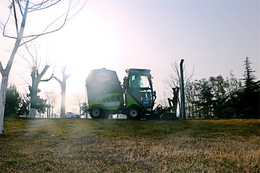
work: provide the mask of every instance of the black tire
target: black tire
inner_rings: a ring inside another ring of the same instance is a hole
[[[103,108],[96,106],[95,106],[91,108],[90,111],[90,115],[92,119],[99,119],[103,118],[104,111]]]
[[[141,114],[141,111],[139,107],[137,106],[130,106],[127,110],[127,118],[130,119],[136,119],[140,118]]]

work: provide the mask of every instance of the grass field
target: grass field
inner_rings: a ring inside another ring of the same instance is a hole
[[[13,118],[4,120],[5,133],[0,135],[0,172],[113,172],[260,172],[260,120],[195,120],[175,121],[153,120],[140,121],[128,120],[111,120],[61,119],[17,119]]]

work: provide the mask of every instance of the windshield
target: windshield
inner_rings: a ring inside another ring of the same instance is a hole
[[[150,88],[150,84],[148,76],[146,74],[142,74],[138,71],[134,72],[129,76],[129,87],[145,88]]]

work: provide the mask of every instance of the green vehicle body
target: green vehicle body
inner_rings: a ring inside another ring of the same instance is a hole
[[[130,106],[135,105],[139,107],[140,108],[142,108],[142,106],[140,106],[140,105],[130,94],[126,93],[125,94],[125,98],[126,108],[129,108]]]
[[[122,97],[122,93],[108,93],[110,94],[105,94],[101,96],[98,97],[90,102],[89,105],[91,107],[95,105],[101,105],[99,106],[103,107],[103,109],[108,111],[109,110],[113,111],[114,110],[118,110],[123,103]]]
[[[126,70],[127,74],[123,82],[123,86],[121,86],[120,82],[117,75],[115,71],[104,69],[96,69],[91,71],[86,80],[87,93],[88,99],[88,109],[90,116],[94,119],[107,118],[109,114],[127,114],[127,118],[139,118],[142,114],[146,114],[151,112],[154,105],[155,95],[153,91],[151,79],[150,70],[144,69],[132,69]],[[133,84],[137,81],[137,83]]]

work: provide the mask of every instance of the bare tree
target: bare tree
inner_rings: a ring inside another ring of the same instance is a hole
[[[35,118],[36,112],[37,96],[38,91],[38,86],[40,82],[46,82],[53,78],[53,73],[48,79],[42,80],[43,75],[45,74],[49,67],[49,65],[45,65],[44,69],[39,73],[37,68],[35,67],[33,67],[31,74],[32,84],[33,85],[29,86],[31,101],[29,116],[29,118]]]
[[[38,33],[32,33],[33,31],[28,35],[24,35],[25,28],[28,15],[34,12],[40,11],[51,8],[64,1],[59,0],[42,0],[30,2],[30,0],[10,0],[10,5],[8,6],[9,10],[9,15],[5,21],[6,22],[0,22],[0,27],[2,31],[2,35],[7,38],[14,39],[14,46],[11,52],[10,57],[5,68],[4,68],[0,60],[0,72],[2,76],[0,95],[0,134],[4,132],[4,125],[3,125],[5,105],[7,87],[9,74],[14,61],[14,59],[19,47],[23,45],[44,35],[52,33],[58,31],[63,28],[66,22],[72,17],[80,11],[87,1],[82,5],[80,9],[75,12],[72,16],[69,16],[71,10],[75,9],[78,4],[72,5],[72,0],[69,0],[68,7],[66,11],[57,18],[51,21],[43,30]],[[60,20],[62,20],[61,24],[55,28],[52,27],[55,25],[53,24]],[[7,32],[13,29],[11,28],[15,28],[15,34],[9,33]]]
[[[81,115],[82,109],[81,109],[83,101],[84,96],[80,94],[76,94],[74,97],[74,99],[76,102],[76,103],[79,107],[79,115]]]
[[[61,73],[62,71],[62,80],[58,79],[55,75],[54,77],[59,83],[61,87],[61,105],[60,118],[65,118],[65,103],[66,87],[66,82],[67,80],[70,76],[70,74],[66,74],[66,67],[67,66],[63,67]]]
[[[53,115],[53,109],[55,105],[56,101],[56,94],[54,90],[49,90],[51,91],[44,92],[45,96],[47,99],[47,104],[49,105],[49,109],[47,111],[47,118],[54,118]]]
[[[166,80],[166,84],[169,86],[169,90],[171,90],[175,89],[180,88],[181,84],[181,76],[179,63],[178,65],[176,61],[175,63],[171,63],[171,66],[173,71],[174,72],[169,74],[169,78]],[[184,75],[184,88],[187,88],[189,83],[191,83],[194,73],[194,68],[193,68],[191,73],[189,73],[185,70],[185,66],[183,67]],[[185,94],[186,100],[190,100],[190,98],[187,99],[188,95],[189,97],[190,95]],[[180,109],[182,107],[179,107],[179,108]],[[178,101],[179,103],[179,98]],[[188,104],[190,103],[185,103]],[[180,105],[180,103],[178,104]]]
[[[27,62],[27,66],[31,69],[31,85],[29,85],[30,99],[31,104],[30,105],[29,118],[35,118],[37,106],[37,101],[38,97],[37,95],[39,90],[38,87],[40,82],[47,82],[52,79],[53,75],[53,74],[47,79],[42,80],[42,78],[49,68],[50,66],[47,59],[45,67],[43,68],[41,72],[39,72],[41,67],[42,62],[40,57],[38,56],[39,48],[40,46],[33,45],[29,46],[26,44],[25,43],[25,47],[27,51],[28,55],[21,55],[25,62]],[[30,58],[30,59],[28,58],[29,56]]]
[[[174,88],[180,87],[181,79],[180,73],[179,64],[178,65],[176,61],[175,63],[171,63],[171,68],[172,66],[173,73],[170,73],[169,75],[169,79],[167,79],[166,83],[167,83],[169,87],[170,85],[170,89],[171,91],[172,87],[176,87]],[[192,70],[191,74],[188,74],[184,65],[183,70],[185,74],[184,75],[185,78],[184,79],[185,83],[187,83],[191,81],[193,77],[194,73],[194,67]]]

